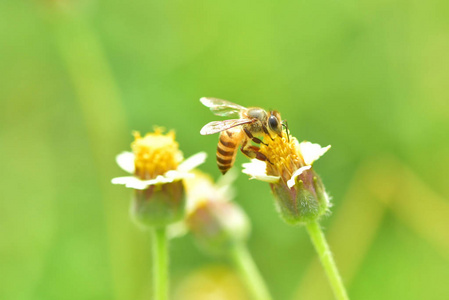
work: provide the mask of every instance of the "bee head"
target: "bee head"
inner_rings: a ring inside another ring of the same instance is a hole
[[[270,115],[268,121],[268,125],[270,130],[274,132],[278,135],[281,136],[282,134],[282,123],[280,115],[281,114],[277,111],[272,110],[271,112],[270,110]]]

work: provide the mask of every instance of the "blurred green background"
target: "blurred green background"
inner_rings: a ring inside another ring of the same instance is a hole
[[[150,131],[156,124],[175,129],[185,157],[204,149],[210,156],[201,169],[219,177],[214,158],[218,136],[199,136],[200,127],[217,118],[197,100],[203,96],[221,97],[243,105],[277,109],[288,120],[291,131],[300,140],[308,140],[333,147],[315,166],[333,197],[332,213],[322,223],[352,299],[449,299],[449,181],[449,2],[444,0],[412,1],[195,1],[28,1],[6,0],[0,1],[0,180],[0,299],[151,299],[151,240],[149,234],[138,230],[128,219],[130,190],[109,184],[111,178],[125,175],[115,164],[114,155],[129,148],[132,130]],[[248,245],[275,299],[333,299],[304,227],[289,227],[277,216],[267,184],[250,180],[242,174],[236,181],[237,201],[251,218],[253,229]],[[243,299],[247,297],[231,263],[225,258],[210,257],[200,252],[189,235],[171,242],[171,273],[172,299]],[[240,154],[236,166],[247,160]]]

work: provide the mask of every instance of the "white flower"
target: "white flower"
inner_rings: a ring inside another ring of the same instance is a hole
[[[234,197],[235,194],[231,184],[235,180],[237,176],[236,172],[232,171],[232,170],[225,175],[220,177],[220,178],[215,184],[211,177],[204,173],[195,169],[194,174],[195,176],[186,180],[185,184],[187,195],[187,213],[189,214],[202,205],[208,202],[218,201],[219,202],[224,202],[231,201]]]
[[[306,141],[298,143],[296,138],[286,144],[291,146],[293,151],[300,152],[295,154],[302,158],[305,165],[292,169],[291,165],[295,166],[298,164],[289,164],[289,166],[284,166],[280,165],[276,166],[275,170],[289,169],[291,175],[287,182],[287,187],[292,188],[295,184],[296,180],[295,179],[305,171],[310,169],[313,163],[328,151],[331,146],[322,147],[318,144]],[[279,181],[282,175],[267,175],[267,165],[271,163],[261,161],[253,158],[250,163],[244,163],[242,172],[250,176],[250,179],[255,179],[271,183],[275,183]],[[270,144],[267,148],[274,146]],[[282,163],[286,163],[284,159]],[[285,152],[285,149],[281,150]],[[284,148],[285,144],[283,144]]]
[[[193,170],[194,176],[189,177],[184,181],[187,195],[187,204],[186,208],[187,216],[191,216],[196,210],[202,206],[212,202],[230,202],[234,197],[234,191],[231,185],[237,176],[236,172],[232,170],[225,175],[220,177],[220,178],[215,184],[210,176],[198,170]],[[189,230],[185,220],[169,225],[168,230],[169,238],[177,238],[186,234]],[[230,220],[231,224],[234,221]]]
[[[155,185],[169,183],[194,176],[191,172],[192,170],[204,162],[207,156],[206,152],[200,152],[181,162],[176,170],[169,170],[162,175],[158,175],[155,179],[143,180],[135,176],[114,177],[111,182],[114,184],[124,184],[126,187],[136,189],[142,190],[152,185]],[[117,156],[116,159],[118,165],[125,171],[131,174],[133,174],[135,170],[135,155],[131,152],[123,152]]]
[[[185,184],[187,195],[187,215],[185,219],[185,225],[195,238],[196,242],[206,250],[212,253],[226,253],[235,243],[239,243],[245,241],[249,235],[250,225],[247,217],[243,210],[235,203],[231,200],[233,193],[229,184],[235,179],[235,172],[229,172],[216,183],[207,175],[199,171],[195,171],[195,178],[185,180]]]

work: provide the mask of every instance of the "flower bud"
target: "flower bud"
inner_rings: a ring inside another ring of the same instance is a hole
[[[329,200],[327,195],[324,191],[324,187],[320,178],[312,169],[309,169],[295,179],[295,185],[290,188],[282,181],[270,184],[272,192],[275,197],[276,201],[275,200],[276,207],[281,216],[287,223],[292,224],[306,223],[315,220],[326,212],[329,205]]]
[[[215,254],[227,253],[236,243],[244,242],[248,238],[249,232],[249,222],[241,209],[236,205],[230,202],[205,202],[192,213],[188,216],[187,221],[188,226],[200,247],[209,252]]]
[[[234,246],[238,243],[244,242],[248,238],[250,229],[248,218],[240,207],[231,201],[232,193],[228,185],[213,184],[212,180],[207,176],[197,171],[194,178],[186,181],[189,205],[189,210],[186,222],[188,228],[194,236],[197,243],[204,250],[212,254],[222,254],[226,253]],[[230,178],[233,173],[229,173],[225,177]]]

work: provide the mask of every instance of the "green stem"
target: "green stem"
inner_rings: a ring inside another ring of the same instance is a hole
[[[153,274],[154,282],[154,286],[155,300],[168,300],[168,241],[167,237],[166,228],[162,227],[163,228],[155,228],[154,231],[153,254],[154,273]]]
[[[347,300],[349,299],[335,263],[331,252],[324,235],[318,222],[317,221],[313,221],[307,224],[307,229],[311,239],[318,254],[321,262],[324,268],[329,280],[335,296],[339,300]]]
[[[250,254],[247,248],[243,243],[239,243],[231,249],[231,255],[233,260],[245,282],[254,299],[261,300],[270,300],[271,297],[263,279]]]

